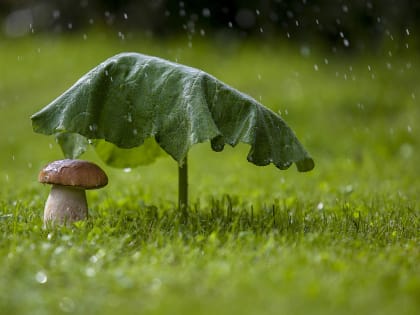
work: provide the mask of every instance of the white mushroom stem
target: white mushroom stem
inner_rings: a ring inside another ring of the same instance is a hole
[[[66,186],[57,185],[53,185],[45,205],[44,214],[44,223],[48,222],[61,224],[66,223],[70,223],[81,220],[86,219],[88,215],[88,210],[85,190],[83,189]]]

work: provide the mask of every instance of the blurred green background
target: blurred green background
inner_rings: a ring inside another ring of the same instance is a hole
[[[419,21],[417,1],[344,1],[234,1],[216,2],[124,1],[3,1],[0,5],[0,163],[1,287],[0,312],[27,314],[86,313],[114,314],[117,310],[128,314],[140,310],[155,314],[173,312],[189,314],[233,313],[250,314],[260,313],[319,314],[416,314],[419,308],[418,245],[420,170],[419,137],[420,98]],[[38,172],[47,162],[64,157],[53,138],[32,132],[30,116],[67,89],[81,76],[106,58],[124,50],[154,55],[202,69],[255,98],[281,115],[293,129],[302,143],[315,159],[315,169],[308,173],[298,173],[293,165],[290,170],[280,171],[273,166],[257,167],[245,161],[248,147],[244,145],[218,153],[211,151],[209,143],[197,145],[190,154],[190,175],[191,221],[184,225],[176,220],[177,165],[170,157],[162,158],[150,166],[122,170],[106,167],[91,150],[84,157],[101,165],[110,177],[109,185],[103,189],[87,192],[92,220],[73,229],[43,230],[41,217],[49,187],[37,183]],[[238,230],[251,212],[255,211],[255,223]],[[279,221],[279,229],[271,229],[273,217]],[[228,209],[238,221],[229,221]]]
[[[284,197],[284,190],[293,188],[296,179],[296,193],[329,188],[326,192],[357,189],[363,194],[371,194],[363,185],[373,189],[386,188],[384,194],[400,192],[415,197],[417,190],[418,129],[416,122],[419,116],[418,97],[419,93],[418,76],[419,63],[413,50],[395,52],[392,56],[369,53],[354,55],[331,54],[319,48],[312,50],[310,55],[302,54],[300,46],[256,39],[240,40],[235,38],[223,43],[211,38],[194,41],[191,48],[183,37],[164,39],[151,39],[138,36],[131,40],[121,40],[104,31],[91,30],[86,41],[80,33],[55,36],[37,34],[18,39],[2,38],[0,45],[0,62],[3,75],[0,85],[1,134],[0,155],[3,189],[11,193],[19,186],[23,187],[36,182],[37,171],[48,161],[63,157],[53,138],[35,134],[31,130],[30,115],[39,110],[68,88],[83,74],[108,57],[122,51],[135,51],[158,56],[200,68],[255,98],[281,115],[295,131],[303,144],[316,160],[316,170],[307,174],[297,174],[294,168],[283,173],[272,167],[258,168],[246,162],[246,146],[233,150],[227,149],[222,154],[212,152],[206,143],[192,150],[191,167],[192,199],[215,193],[238,193],[245,196],[255,194],[271,198],[271,191],[253,182],[263,181],[270,185],[278,185],[279,189],[274,189],[280,197]],[[152,190],[161,189],[172,191],[165,199],[174,200],[176,185],[176,166],[168,157],[149,167],[142,167],[139,172],[126,173],[110,170],[116,177],[141,176],[140,184],[149,187],[156,185]],[[238,174],[252,174],[256,178],[244,183]],[[164,169],[164,179],[153,174]],[[226,184],[220,185],[220,175]],[[90,158],[97,159],[92,153]]]

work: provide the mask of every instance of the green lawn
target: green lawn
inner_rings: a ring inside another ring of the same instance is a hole
[[[0,39],[0,211],[0,314],[245,314],[418,314],[420,310],[419,163],[420,63],[414,51],[378,52],[361,56],[340,56],[313,49],[309,56],[300,55],[300,48],[264,42],[194,42],[191,49],[183,39],[158,41],[137,37],[123,41],[97,33],[84,37],[33,37],[20,40]],[[197,145],[190,154],[190,189],[191,207],[187,219],[177,213],[177,164],[169,158],[162,158],[152,165],[124,171],[107,167],[90,151],[83,157],[101,165],[109,175],[109,185],[101,190],[88,192],[90,219],[67,228],[42,229],[42,210],[50,188],[37,183],[37,174],[44,164],[63,157],[53,138],[33,133],[29,117],[61,93],[92,67],[112,55],[124,51],[135,51],[159,56],[200,68],[254,97],[283,116],[315,159],[316,167],[311,173],[298,173],[294,167],[287,171],[279,171],[274,166],[257,167],[245,161],[248,148],[244,145],[218,153],[212,152],[208,143]]]

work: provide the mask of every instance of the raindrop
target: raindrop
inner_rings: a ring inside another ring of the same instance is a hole
[[[80,5],[82,8],[86,8],[88,5],[88,0],[82,0],[80,1]]]
[[[90,257],[89,261],[94,264],[96,264],[99,260],[98,256],[94,255]]]
[[[29,167],[27,168],[32,168],[32,163],[30,162],[28,162],[27,166]]]
[[[349,47],[350,45],[350,43],[348,39],[344,38],[343,41],[343,43],[345,47]]]
[[[206,17],[207,18],[211,16],[211,12],[210,9],[206,8],[203,8],[202,13],[203,17]]]
[[[410,32],[408,28],[405,30],[407,35],[408,37],[410,34]]]
[[[388,62],[389,63],[386,63],[387,70],[388,68],[389,70],[392,69],[392,64]]]
[[[403,157],[407,159],[411,157],[413,153],[413,149],[412,145],[408,144],[409,143],[405,143],[401,145],[400,149],[400,153],[402,156]]]
[[[311,52],[310,48],[307,46],[303,46],[300,48],[300,52],[302,56],[306,57],[310,56]]]
[[[413,132],[412,131],[412,128],[409,124],[407,127],[408,134],[409,133]]]
[[[319,70],[319,68],[317,64],[314,64],[314,70],[317,71]]]
[[[132,115],[133,114],[129,113],[127,115],[127,121],[131,123],[132,121]]]
[[[235,20],[238,26],[245,29],[249,29],[253,27],[254,26],[256,22],[256,18],[254,12],[249,9],[247,9],[241,8],[237,13],[235,17]]]
[[[123,15],[123,17],[126,21],[128,18],[128,14],[124,12]]]
[[[230,20],[228,23],[228,27],[231,28],[233,27],[232,21],[231,23]]]
[[[53,18],[56,19],[60,18],[60,16],[61,14],[59,10],[53,10],[52,15]]]
[[[343,187],[342,186],[342,191],[345,193],[349,194],[353,192],[354,191],[354,187],[350,184],[348,185],[347,185]]]
[[[347,5],[344,4],[342,7],[342,11],[345,13],[348,13],[349,9]]]
[[[371,66],[369,64],[367,67],[369,72],[372,70]]]
[[[90,18],[89,20],[89,24],[93,25],[94,23],[94,19]]]
[[[319,202],[317,206],[318,211],[319,210],[321,210],[325,207],[324,206],[323,202]]]
[[[132,168],[125,168],[122,170],[126,173],[130,173],[132,170]]]
[[[125,40],[125,36],[120,30],[118,33],[118,37],[122,40]]]
[[[88,38],[87,34],[84,33],[83,36],[83,40],[87,40],[87,36]]]
[[[64,252],[65,252],[65,248],[63,246],[59,246],[57,247],[56,247],[54,251],[54,255],[59,255]]]
[[[32,11],[29,9],[18,10],[14,11],[10,14],[4,19],[4,27],[5,33],[9,36],[16,37],[23,36],[28,33],[28,24],[32,26],[33,18]],[[30,29],[31,31],[31,26]]]
[[[94,277],[96,274],[96,272],[94,268],[92,267],[87,267],[85,271],[86,276],[89,277]]]
[[[259,80],[263,79],[262,78],[261,74],[257,74],[257,79]]]
[[[151,291],[155,292],[159,290],[161,288],[162,282],[159,278],[154,278],[151,285]]]
[[[35,276],[35,280],[39,283],[41,284],[45,284],[48,280],[48,278],[45,272],[41,271],[38,271]]]
[[[263,33],[264,32],[263,27],[260,27],[260,32]]]
[[[315,22],[318,26],[320,23],[318,19],[315,19]]]
[[[132,135],[137,135],[138,134],[138,130],[137,129],[133,129],[132,133],[134,134]]]
[[[256,15],[260,15],[260,12],[257,8],[256,13]]]
[[[72,29],[73,28],[73,24],[72,23],[68,23],[67,25],[68,29]]]
[[[324,62],[326,65],[329,64],[329,60],[326,58],[324,58]]]
[[[59,303],[59,305],[60,309],[64,312],[69,313],[73,312],[75,308],[75,304],[73,300],[71,298],[67,297],[63,297]]]
[[[414,101],[415,97],[415,93],[412,93],[411,96],[411,97]]]
[[[200,30],[200,35],[203,36],[205,36],[205,30],[203,29]]]

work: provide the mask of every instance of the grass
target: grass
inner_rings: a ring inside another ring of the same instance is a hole
[[[159,41],[137,37],[122,41],[92,32],[85,41],[80,37],[33,37],[19,40],[1,39],[0,44],[0,65],[3,75],[0,81],[0,232],[0,314],[56,314],[67,313],[90,314],[174,313],[193,314],[416,314],[420,311],[419,172],[419,130],[418,126],[420,89],[418,85],[420,65],[410,50],[359,56],[337,56],[315,49],[310,56],[301,56],[299,47],[253,42],[194,42],[191,49],[183,39]],[[188,217],[181,217],[176,209],[176,164],[166,157],[149,166],[123,171],[105,167],[91,151],[84,157],[103,166],[110,178],[110,183],[105,189],[89,192],[90,219],[70,227],[42,229],[42,210],[49,188],[37,183],[37,173],[45,163],[63,156],[52,138],[32,133],[29,117],[68,87],[84,73],[104,59],[120,51],[137,51],[160,56],[201,68],[255,97],[274,110],[280,112],[316,160],[316,168],[312,173],[301,174],[292,169],[283,173],[271,166],[259,168],[246,162],[247,147],[228,148],[222,153],[211,152],[208,144],[197,145],[190,154],[191,207]]]

